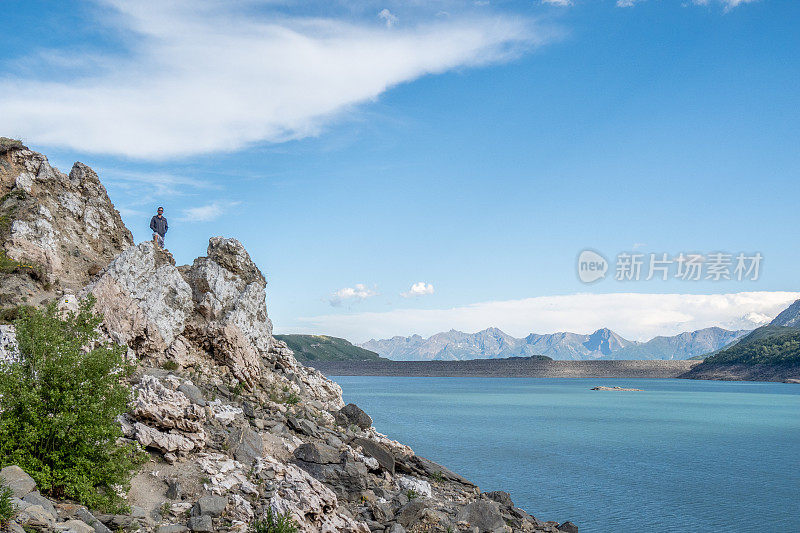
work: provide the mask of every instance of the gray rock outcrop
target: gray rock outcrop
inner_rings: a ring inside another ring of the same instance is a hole
[[[75,163],[68,175],[52,167],[44,155],[27,149],[21,144],[5,144],[0,153],[0,253],[19,264],[18,268],[1,275],[0,306],[7,307],[26,302],[34,306],[68,291],[76,291],[89,281],[94,273],[105,266],[120,253],[133,244],[132,234],[125,226],[95,172],[83,163]]]

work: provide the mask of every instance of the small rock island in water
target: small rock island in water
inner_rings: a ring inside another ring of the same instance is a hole
[[[602,386],[596,386],[590,390],[607,391],[643,391],[643,389],[629,388],[625,388],[617,386],[612,387]]]

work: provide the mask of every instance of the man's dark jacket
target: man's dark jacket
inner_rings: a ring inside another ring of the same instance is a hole
[[[161,236],[163,238],[168,230],[168,226],[167,219],[163,215],[160,219],[156,214],[151,219],[150,225],[150,229]]]

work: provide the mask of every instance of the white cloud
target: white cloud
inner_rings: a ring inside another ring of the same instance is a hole
[[[387,28],[390,28],[396,25],[399,21],[398,17],[393,14],[389,9],[383,9],[378,16],[380,19],[384,20]]]
[[[217,188],[211,183],[204,180],[178,175],[163,173],[146,173],[111,170],[102,172],[104,182],[127,192],[132,192],[140,196],[177,196],[184,195],[190,189],[198,189],[203,190]]]
[[[729,10],[743,4],[750,3],[757,1],[758,0],[718,0],[725,5],[725,11]],[[696,3],[707,4],[709,0],[700,0]]]
[[[216,201],[209,204],[184,209],[178,220],[189,222],[206,222],[215,220],[221,216],[230,208],[240,204],[239,202],[225,201]]]
[[[800,296],[799,292],[743,292],[730,294],[697,295],[685,294],[580,294],[531,298],[518,300],[485,302],[447,309],[398,309],[390,311],[317,316],[299,319],[299,327],[290,328],[296,332],[324,332],[358,342],[379,338],[418,333],[425,336],[454,328],[471,333],[495,325],[513,336],[524,336],[530,333],[549,333],[561,331],[588,333],[605,326],[632,340],[646,340],[657,335],[673,335],[681,332],[716,326],[746,329],[761,325],[764,319],[771,319]]]
[[[692,0],[692,3],[696,5],[707,5],[714,1],[723,4],[725,7],[725,12],[740,5],[754,2],[759,0]],[[616,5],[619,7],[632,7],[638,3],[642,2],[644,0],[617,0]]]
[[[368,288],[363,284],[355,284],[354,287],[347,287],[337,290],[329,297],[329,304],[335,307],[341,305],[343,301],[352,300],[361,301],[373,296],[377,295],[377,291]]]
[[[542,0],[542,3],[554,5],[559,6],[564,6],[564,7],[573,5],[572,4],[572,0]]]
[[[61,55],[75,54],[74,71],[63,72],[63,66],[46,62],[47,53],[24,57],[37,68],[15,68],[0,74],[0,112],[3,128],[36,144],[146,159],[156,159],[238,149],[255,142],[280,142],[318,134],[324,126],[358,104],[373,100],[391,87],[429,74],[512,59],[527,48],[545,42],[555,35],[522,18],[488,14],[463,14],[442,18],[431,14],[390,30],[369,20],[311,17],[287,14],[265,2],[224,2],[213,0],[163,2],[159,0],[102,0],[101,5],[112,8],[114,15],[101,20],[99,31],[117,36],[120,42],[106,51],[65,50]],[[92,60],[79,61],[84,54]]]
[[[432,294],[434,293],[434,286],[425,282],[419,281],[421,282],[414,283],[408,291],[400,293],[401,297],[407,298],[415,296],[420,296]]]

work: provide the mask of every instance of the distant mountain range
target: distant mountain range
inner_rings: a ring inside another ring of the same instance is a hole
[[[436,334],[427,338],[417,335],[406,337],[398,336],[388,339],[367,341],[359,346],[393,360],[453,360],[486,359],[543,355],[559,360],[616,359],[686,359],[718,350],[728,345],[747,334],[749,330],[732,331],[717,327],[713,327],[667,337],[661,336],[642,343],[628,340],[605,327],[590,334],[580,334],[564,332],[543,335],[531,334],[523,338],[515,338],[496,328],[489,328],[472,334],[453,330]]]

